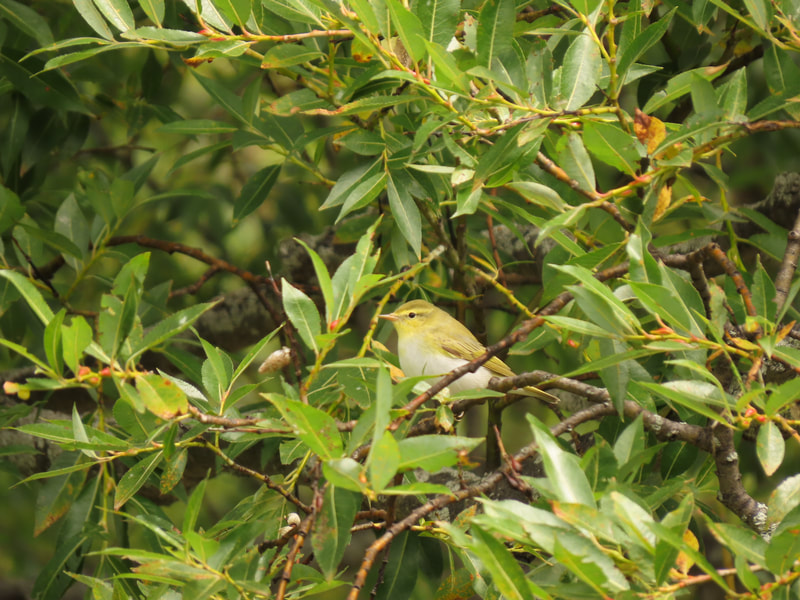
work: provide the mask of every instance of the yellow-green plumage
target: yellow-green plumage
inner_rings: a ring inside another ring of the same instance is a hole
[[[442,375],[482,355],[487,350],[465,326],[446,312],[423,300],[414,300],[404,304],[391,313],[379,316],[392,321],[398,336],[398,353],[401,367],[407,376]],[[468,373],[448,385],[453,394],[466,390],[486,388],[491,377],[507,377],[515,374],[500,358],[493,357],[473,373]],[[532,386],[517,392],[534,396],[549,402],[556,402],[557,398]]]

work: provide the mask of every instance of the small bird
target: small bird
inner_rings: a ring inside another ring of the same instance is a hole
[[[401,367],[406,376],[443,375],[483,354],[487,350],[464,325],[444,311],[424,300],[414,300],[404,304],[391,313],[378,316],[392,322],[398,335],[398,354]],[[468,373],[448,385],[450,391],[456,393],[467,390],[487,388],[490,378],[514,376],[514,372],[499,358],[493,356],[473,373]],[[519,394],[536,397],[548,403],[558,403],[558,398],[533,386],[514,391]]]

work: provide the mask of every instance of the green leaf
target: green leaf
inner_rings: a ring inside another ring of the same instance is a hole
[[[797,531],[800,526],[800,509],[796,509],[785,516],[774,532],[764,554],[766,564],[769,570],[776,575],[791,572],[800,554],[800,536],[797,535]]]
[[[79,248],[69,239],[63,235],[53,230],[43,230],[37,227],[21,221],[17,226],[22,228],[32,237],[36,238],[57,251],[64,253],[76,258],[81,258],[84,252]]]
[[[724,68],[718,67],[702,67],[697,69],[682,72],[668,80],[664,90],[652,95],[642,110],[647,114],[651,114],[659,108],[676,100],[691,92],[693,82],[695,77],[700,77],[708,81],[712,81],[724,72]]]
[[[307,0],[273,0],[265,4],[265,8],[290,21],[296,21],[319,27],[325,26],[322,16],[321,8],[311,1]],[[363,17],[359,11],[359,16]]]
[[[446,485],[440,484],[425,483],[419,482],[413,482],[396,486],[384,488],[382,494],[388,496],[392,495],[397,496],[418,496],[424,494],[435,495],[439,495],[443,494],[447,495],[452,492]]]
[[[49,478],[38,492],[36,501],[35,514],[34,535],[37,536],[63,517],[69,510],[79,495],[82,489],[87,476],[87,467],[91,465],[86,456],[80,453],[65,452],[56,458],[50,467],[49,472],[61,472],[68,467],[75,467],[79,469],[60,476]],[[69,425],[70,436],[72,429]]]
[[[431,43],[426,41],[426,46],[431,59],[435,68],[433,75],[435,84],[439,87],[464,94],[468,93],[469,87],[469,81],[465,72],[461,69],[453,56],[440,46]],[[415,138],[414,146],[416,150],[421,142]],[[421,128],[418,133],[422,139],[420,132],[424,130]]]
[[[150,253],[146,252],[135,256],[124,264],[114,279],[112,292],[119,297],[126,296],[132,288],[135,294],[140,298],[144,291],[143,284],[149,268]]]
[[[160,375],[152,374],[147,374],[135,378],[136,388],[147,409],[154,414],[164,419],[169,419],[184,413],[188,410],[188,399],[183,390],[170,380]]]
[[[59,580],[65,577],[65,572],[71,559],[82,558],[81,550],[90,538],[89,532],[82,531],[64,540],[60,540],[55,546],[52,557],[38,574],[35,582],[31,591],[32,597],[46,599],[62,597],[60,588],[64,586]]]
[[[375,446],[379,444],[387,431],[391,417],[392,402],[395,391],[389,371],[384,368],[380,368],[375,376],[375,400],[374,405],[375,409],[374,422],[372,425],[372,445]],[[394,470],[397,471],[398,464],[394,464]],[[369,458],[366,464],[369,465]]]
[[[777,414],[787,406],[794,403],[800,395],[800,378],[792,378],[773,389],[766,403],[765,410],[766,415],[771,417]]]
[[[419,1],[414,3],[413,8],[421,23],[424,33],[425,40],[440,47],[446,47],[455,33],[458,22],[460,4],[459,0],[434,0],[430,2]]]
[[[0,277],[4,277],[11,282],[33,311],[43,324],[47,325],[53,317],[53,312],[47,304],[39,291],[30,280],[21,274],[8,269],[0,269]]]
[[[580,189],[587,191],[594,191],[596,187],[596,179],[594,170],[591,159],[586,149],[581,136],[573,132],[564,137],[566,141],[559,153],[558,158],[559,165],[564,169],[571,178],[578,182]],[[583,204],[575,209],[584,209]]]
[[[526,123],[522,123],[511,128],[495,139],[494,143],[488,151],[481,156],[475,170],[473,188],[489,179],[491,175],[508,168],[524,150],[521,145]]]
[[[551,553],[553,552],[555,538],[562,536],[573,530],[567,522],[554,515],[551,511],[533,507],[515,500],[508,500],[494,501],[487,499],[481,500],[485,515],[472,518],[484,529],[497,533],[504,537],[528,544],[534,544]],[[519,526],[524,523],[524,527]]]
[[[329,325],[333,321],[334,299],[334,293],[331,278],[326,265],[316,251],[315,251],[307,244],[299,238],[295,238],[295,241],[304,247],[311,259],[323,298],[326,312],[326,321]]]
[[[652,515],[637,503],[623,494],[613,490],[609,495],[604,497],[601,509],[607,507],[610,503],[618,524],[625,529],[633,543],[639,546],[649,553],[654,551],[657,540],[648,526],[654,522]]]
[[[223,149],[229,148],[231,145],[231,141],[223,141],[211,145],[205,146],[184,155],[175,162],[170,170],[171,173],[192,161],[206,154],[218,152]]]
[[[419,566],[422,556],[420,549],[419,538],[416,533],[406,530],[395,537],[392,543],[392,550],[381,582],[377,589],[376,600],[392,600],[402,598],[409,598],[417,583]]]
[[[265,167],[249,178],[243,187],[239,196],[234,203],[234,211],[233,220],[234,226],[241,219],[253,212],[266,200],[278,178],[281,170],[282,164]]]
[[[64,363],[62,351],[62,324],[66,314],[66,309],[61,309],[47,325],[44,334],[44,342],[45,354],[53,372],[60,377],[63,371]]]
[[[356,130],[350,130],[343,136],[337,139],[339,144],[357,154],[365,156],[375,156],[387,151],[387,144],[379,134],[370,131]]]
[[[548,428],[531,414],[525,415],[532,428],[537,445],[544,464],[545,471],[552,488],[559,500],[565,502],[582,504],[592,507],[596,506],[591,487],[587,478],[580,466],[578,457],[562,450],[550,432]]]
[[[582,286],[568,286],[580,307],[590,318],[594,323],[617,335],[634,335],[639,328],[638,320],[628,307],[608,288],[595,279],[591,271],[583,267],[575,265],[554,265],[554,268],[569,274],[578,279]]]
[[[160,133],[165,133],[189,135],[212,135],[230,133],[237,131],[237,127],[232,126],[224,122],[207,119],[197,119],[195,120],[180,120],[167,123],[159,127],[156,131]]]
[[[726,422],[719,412],[711,407],[727,408],[728,404],[721,391],[715,386],[706,382],[700,381],[673,380],[662,384],[647,382],[631,382],[631,385],[641,386],[670,402],[676,403],[720,423]]]
[[[250,349],[245,357],[241,360],[230,378],[229,391],[240,376],[244,373],[247,368],[255,359],[272,341],[276,334],[280,331],[280,327],[278,327],[264,337]]]
[[[268,394],[264,396],[280,411],[286,423],[295,430],[298,436],[309,448],[323,459],[328,460],[340,457],[343,451],[342,439],[335,421],[330,415],[312,406],[286,398],[276,394]]]
[[[251,13],[251,5],[250,0],[212,0],[213,4],[229,19],[244,29],[246,24],[250,17]]]
[[[475,188],[465,187],[457,191],[457,209],[451,218],[454,218],[465,215],[472,215],[477,211],[484,194],[482,186],[479,186]]]
[[[304,343],[316,353],[320,352],[315,337],[321,333],[320,317],[315,304],[307,295],[282,278],[282,296],[284,309],[290,321],[297,331]]]
[[[261,64],[261,69],[278,69],[308,63],[325,57],[319,50],[301,45],[287,45],[283,44],[271,47],[265,54]]]
[[[684,497],[676,509],[666,514],[661,521],[662,525],[683,537],[688,528],[695,505],[693,496],[689,494]],[[657,540],[653,556],[656,578],[659,585],[665,581],[675,566],[680,550],[662,540]]]
[[[39,46],[46,46],[54,43],[53,37],[47,22],[43,17],[31,8],[13,0],[0,0],[0,18],[12,23],[18,29],[36,40]]]
[[[73,3],[80,14],[90,27],[102,37],[108,40],[114,40],[114,35],[108,26],[105,20],[95,6],[92,0],[73,0]]]
[[[356,514],[361,505],[361,495],[349,490],[339,488],[334,485],[329,485],[325,491],[321,509],[315,522],[314,528],[311,534],[311,541],[316,560],[319,564],[327,581],[331,581],[336,575],[338,567],[351,540],[351,529]]]
[[[470,438],[454,436],[424,435],[405,439],[398,442],[398,448],[400,455],[400,462],[398,466],[398,471],[406,471],[420,468],[430,472],[435,472],[458,463],[461,454],[469,452],[479,445],[483,440],[479,438]]]
[[[191,71],[194,76],[212,98],[227,112],[232,116],[244,123],[249,124],[250,116],[243,112],[242,103],[241,99],[227,88],[221,83],[215,80],[198,75],[195,71]]]
[[[147,350],[155,349],[166,341],[192,326],[195,321],[206,312],[216,306],[218,301],[197,304],[173,313],[150,328],[141,340],[133,345],[129,361],[134,360]]]
[[[540,183],[532,181],[518,181],[509,184],[506,186],[516,191],[529,202],[537,206],[549,209],[558,212],[564,212],[568,207],[557,191],[552,188]]]
[[[404,95],[384,96],[369,96],[347,103],[336,109],[332,110],[320,108],[300,111],[305,114],[312,115],[347,116],[364,113],[365,116],[374,113],[384,111],[389,108],[396,109],[407,103],[419,101],[421,97],[411,94],[402,94]]]
[[[739,525],[715,522],[708,520],[707,524],[712,534],[726,547],[737,556],[741,556],[749,562],[765,567],[765,552],[768,544],[763,538],[751,530]]]
[[[28,102],[21,97],[17,97],[11,103],[12,108],[8,112],[4,134],[0,139],[0,167],[3,173],[12,173],[19,161],[22,149],[30,130],[30,113]],[[0,193],[3,197],[9,197],[11,204],[9,212],[19,212],[24,213],[16,195],[8,189],[3,187]],[[2,216],[8,209],[0,209],[0,228],[2,223],[10,215]],[[0,16],[4,6],[0,1]]]
[[[753,276],[753,283],[751,287],[752,299],[758,315],[763,317],[770,321],[774,320],[777,307],[774,302],[776,292],[774,284],[772,280],[761,263],[761,259],[757,257],[756,270]]]
[[[619,125],[608,122],[588,121],[584,123],[584,131],[583,140],[587,150],[599,159],[609,165],[628,174],[633,177],[637,169],[639,154],[636,148],[637,141],[634,137],[623,131]]]
[[[350,0],[349,3],[358,16],[362,24],[370,33],[382,35],[386,40],[390,37],[389,14],[385,3],[380,0]]]
[[[476,555],[491,575],[492,581],[504,598],[511,600],[524,600],[535,597],[542,598],[552,597],[539,587],[527,580],[520,565],[503,543],[479,527],[471,527],[472,541],[470,548]]]
[[[630,286],[645,309],[652,314],[659,317],[681,333],[702,337],[702,330],[692,316],[688,308],[684,303],[682,298],[664,286],[651,283],[631,281]]]
[[[90,443],[83,423],[77,410],[77,405],[73,403],[72,414],[72,422],[73,434],[76,440],[85,444]],[[96,459],[97,455],[93,450],[82,448],[80,452],[91,458]]]
[[[64,67],[96,56],[110,51],[121,50],[129,48],[135,48],[141,45],[136,42],[129,42],[125,43],[118,43],[96,47],[81,51],[57,56],[47,61],[41,72],[45,72]]]
[[[644,433],[642,416],[640,414],[634,421],[625,427],[618,437],[613,447],[614,455],[620,468],[624,467],[628,462],[644,450]]]
[[[75,441],[74,433],[70,422],[64,421],[46,422],[34,423],[22,425],[16,428],[17,430],[30,435],[53,441],[63,446],[72,446]]]
[[[598,345],[602,358],[597,361],[591,361],[595,368],[600,374],[601,378],[609,393],[616,409],[619,414],[624,414],[624,403],[628,396],[628,390],[632,375],[636,370],[638,365],[629,358],[631,354],[628,350],[628,346],[617,339],[601,339]]]
[[[562,68],[560,89],[561,103],[565,110],[575,110],[583,106],[596,92],[601,73],[602,60],[598,46],[588,31],[584,31],[573,40],[566,52]]]
[[[764,0],[743,0],[748,12],[759,29],[763,32],[768,32],[770,28],[770,22],[772,18],[772,5]]]
[[[233,367],[231,359],[225,352],[209,343],[205,340],[201,338],[201,343],[206,354],[207,358],[202,364],[201,371],[203,385],[211,398],[216,402],[217,408],[221,408],[231,381],[233,371]]]
[[[421,256],[422,234],[422,226],[420,212],[409,191],[410,178],[404,174],[390,173],[387,182],[387,194],[390,208],[395,221],[399,229],[419,260]],[[394,182],[397,177],[399,185]]]
[[[415,63],[422,61],[426,55],[425,35],[422,24],[417,16],[404,7],[399,0],[384,0],[389,10],[391,18],[391,22],[398,34],[407,53]]]
[[[124,32],[134,28],[135,24],[132,12],[126,0],[93,0],[95,5],[110,23],[120,31]]]
[[[685,554],[719,586],[728,593],[732,592],[725,581],[702,553],[688,545],[681,535],[660,523],[656,522],[649,522],[647,525],[659,541],[664,541]]]
[[[565,238],[561,230],[570,228],[576,226],[584,217],[588,209],[588,205],[583,204],[572,209],[568,209],[555,217],[546,221],[540,229],[535,244],[537,247],[547,239],[551,238],[558,242],[563,246],[568,245],[561,241]]]
[[[89,225],[75,198],[74,194],[70,194],[62,203],[57,212],[54,227],[54,231],[70,241],[77,253],[64,252],[64,258],[68,265],[78,272],[83,264],[83,260],[91,244],[90,231]]]
[[[513,26],[515,21],[516,7],[514,0],[487,0],[483,5],[478,17],[477,35],[476,44],[478,64],[491,69],[494,61],[499,58],[506,52],[512,50]]]
[[[0,234],[14,226],[25,214],[25,210],[16,194],[4,186],[0,185]]]
[[[352,194],[353,190],[366,178],[370,178],[380,173],[383,167],[382,160],[378,159],[371,163],[364,164],[342,174],[334,185],[320,209],[324,209],[342,205]]]
[[[624,76],[632,65],[647,51],[659,42],[668,29],[677,8],[677,6],[657,20],[636,36],[633,40],[624,50],[619,58],[617,69],[620,76]]]
[[[377,443],[373,443],[371,447],[368,459],[368,475],[371,487],[376,493],[381,493],[384,488],[391,482],[397,472],[400,461],[399,447],[397,442],[389,431],[384,431],[382,436],[379,436]]]
[[[188,459],[188,453],[186,447],[182,449],[169,458],[160,479],[159,490],[162,495],[170,493],[181,480],[183,476]]]
[[[548,322],[561,329],[577,333],[594,337],[606,338],[611,337],[616,337],[602,328],[588,321],[562,316],[553,315],[542,317]]]
[[[138,462],[122,476],[117,485],[114,498],[114,510],[118,510],[139,491],[162,460],[163,454],[160,450],[151,454]]]
[[[766,475],[769,476],[773,475],[783,462],[785,451],[785,442],[776,424],[772,421],[768,420],[759,427],[756,449],[757,455]]]
[[[598,595],[605,597],[610,593],[614,596],[630,588],[624,576],[614,564],[610,557],[600,551],[591,540],[575,535],[555,536],[553,547],[553,557],[558,563],[569,570],[581,580],[595,590]]]
[[[141,7],[150,20],[157,26],[161,26],[164,18],[165,10],[164,0],[138,0],[138,2]]]
[[[104,351],[113,359],[122,347],[133,328],[138,307],[139,297],[135,285],[130,285],[123,301],[116,297],[108,294],[103,295],[101,302],[102,310],[98,320],[99,340]]]
[[[188,31],[148,26],[144,26],[122,33],[120,36],[126,39],[139,40],[152,40],[166,42],[175,46],[184,48],[193,44],[203,43],[207,41],[207,37],[194,32]]]
[[[206,487],[208,481],[207,477],[201,480],[191,494],[188,500],[182,523],[182,531],[187,532],[194,531],[201,510]]]
[[[352,212],[368,206],[384,189],[388,178],[386,172],[377,172],[369,178],[360,182],[354,186],[349,196],[345,200],[335,222],[339,223],[343,217]]]
[[[346,458],[327,460],[323,465],[323,473],[326,479],[332,484],[338,487],[355,492],[362,493],[366,491],[366,477],[365,468],[359,463],[352,458],[346,457]]]

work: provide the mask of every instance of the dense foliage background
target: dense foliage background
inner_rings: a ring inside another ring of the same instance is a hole
[[[2,370],[0,518],[7,542],[0,549],[0,577],[39,599],[88,594],[93,598],[545,598],[800,597],[798,435],[797,262],[800,251],[800,176],[794,174],[798,153],[800,6],[795,0],[694,1],[334,0],[31,0],[0,0],[0,366]],[[491,351],[434,385],[401,378],[389,326],[376,317],[409,298],[427,298],[465,321]],[[445,385],[497,353],[522,375],[458,397],[445,394]],[[502,392],[537,383],[562,399],[553,408]]]

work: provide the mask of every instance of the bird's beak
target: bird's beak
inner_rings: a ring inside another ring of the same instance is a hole
[[[384,319],[390,321],[396,321],[399,319],[398,316],[393,313],[390,313],[386,314],[382,314],[378,315],[379,318]]]

